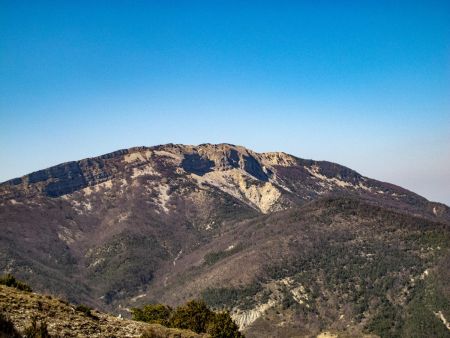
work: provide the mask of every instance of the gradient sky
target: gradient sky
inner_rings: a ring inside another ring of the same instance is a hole
[[[400,185],[433,200],[450,204],[450,1],[322,1],[34,1],[0,1],[0,182],[66,161],[79,159],[137,145],[155,145],[169,142],[191,144],[224,142],[243,145],[257,151],[284,151],[303,158],[334,161],[352,168],[364,175]]]

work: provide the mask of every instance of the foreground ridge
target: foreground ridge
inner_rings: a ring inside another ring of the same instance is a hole
[[[48,331],[51,337],[142,337],[145,333],[153,332],[152,337],[170,337],[191,338],[210,337],[207,335],[202,335],[196,334],[192,331],[168,328],[157,324],[150,324],[121,318],[105,313],[84,307],[72,305],[65,301],[48,295],[43,295],[36,293],[21,291],[11,287],[0,285],[0,309],[2,309],[2,314],[11,321],[19,332],[24,332],[26,328],[31,326],[33,319],[41,323],[46,323]]]

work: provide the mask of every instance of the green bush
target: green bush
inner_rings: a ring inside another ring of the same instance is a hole
[[[155,323],[174,328],[191,330],[197,333],[209,333],[212,338],[239,338],[244,337],[239,331],[238,327],[231,318],[229,312],[220,312],[216,313],[209,309],[204,300],[192,300],[178,307],[174,310],[165,305],[159,304],[153,304],[147,305],[142,308],[132,308],[132,319],[151,323]],[[153,337],[151,331],[144,337]]]
[[[5,275],[0,277],[0,284],[3,285],[10,287],[13,287],[17,289],[22,291],[31,292],[32,290],[30,286],[22,282],[17,280],[13,275],[9,274]]]
[[[135,320],[142,321],[150,323],[155,323],[160,324],[166,326],[168,325],[170,316],[172,312],[171,308],[165,305],[161,304],[151,304],[147,305],[142,308],[131,308],[132,314],[132,319]]]
[[[253,308],[255,304],[254,296],[259,292],[263,290],[262,285],[256,282],[255,282],[246,286],[227,288],[208,288],[202,291],[201,295],[208,305],[216,309],[232,308],[239,306],[239,308],[244,310]]]
[[[382,305],[378,313],[371,321],[367,326],[367,331],[378,334],[381,337],[400,337],[400,333],[403,322],[403,320],[401,317],[401,312],[399,308],[387,302]]]
[[[212,338],[241,338],[245,337],[239,332],[239,329],[235,322],[232,319],[229,312],[221,312],[217,313],[214,313],[207,324],[207,328],[206,332],[210,334]]]
[[[89,317],[94,319],[98,319],[98,317],[92,313],[92,308],[89,307],[83,304],[80,304],[76,306],[75,310],[81,312],[85,315]]]
[[[173,313],[168,324],[172,327],[191,330],[197,333],[201,333],[206,332],[206,327],[211,318],[213,313],[208,307],[204,301],[200,300],[193,300],[188,302],[184,305],[177,307]]]

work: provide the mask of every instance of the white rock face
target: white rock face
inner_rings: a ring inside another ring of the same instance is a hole
[[[202,176],[191,174],[191,177],[201,185],[206,183],[216,187],[247,204],[258,209],[263,213],[267,213],[278,200],[280,198],[281,194],[277,187],[271,182],[267,182],[261,183],[249,175],[244,171],[240,169],[231,169],[224,171],[215,171],[209,172]]]
[[[131,302],[135,302],[139,299],[144,297],[148,294],[145,293],[143,294],[141,294],[134,297],[130,299]]]
[[[183,252],[183,250],[180,250],[177,255],[174,259],[173,262],[173,266],[176,266],[176,263],[177,261],[181,256]]]
[[[319,169],[317,166],[313,166],[309,168],[305,166],[304,169],[306,170],[313,176],[320,180],[329,184],[331,189],[332,185],[338,186],[343,188],[347,187],[351,187],[355,188],[356,187],[352,184],[335,177],[331,178],[329,178],[321,174],[320,173]]]
[[[170,199],[169,190],[170,190],[170,186],[166,184],[160,184],[158,187],[159,194],[157,202],[164,212],[168,213],[169,211],[169,207],[168,209],[167,205]]]
[[[269,290],[271,294],[270,299],[265,303],[257,305],[252,309],[243,311],[243,310],[236,309],[231,315],[233,319],[239,327],[242,330],[248,327],[252,324],[259,318],[265,314],[268,310],[280,304],[281,300],[285,297],[281,291],[282,289],[287,288],[293,297],[299,304],[303,304],[309,307],[308,303],[309,297],[303,285],[296,283],[292,277],[287,277],[282,279],[272,281],[265,285],[265,291]]]
[[[450,331],[450,324],[447,320],[442,312],[443,311],[439,311],[434,313],[435,314],[437,318],[439,318],[449,331]]]
[[[253,309],[246,311],[239,311],[231,315],[232,318],[236,323],[241,331],[250,325],[264,314],[265,312],[277,303],[273,300],[269,300],[268,302],[260,305]]]
[[[141,176],[148,175],[157,176],[161,176],[159,172],[157,172],[149,163],[147,166],[141,167],[133,168],[133,173],[131,177],[133,179]]]

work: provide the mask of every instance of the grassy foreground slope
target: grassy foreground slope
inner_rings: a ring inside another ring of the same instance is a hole
[[[118,318],[109,314],[104,313],[93,310],[87,311],[54,297],[18,290],[16,288],[0,285],[0,312],[10,320],[18,331],[22,333],[31,326],[33,317],[39,323],[46,322],[50,337],[165,337],[193,338],[208,337],[208,335],[200,335],[187,330],[183,330],[165,327],[157,324],[151,324]],[[3,337],[1,331],[0,337]]]

